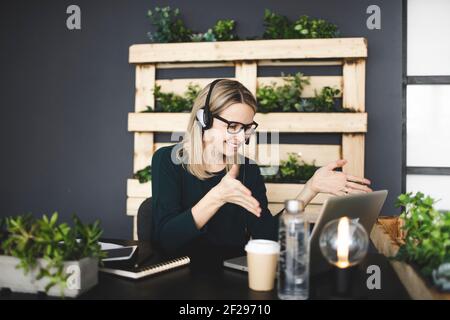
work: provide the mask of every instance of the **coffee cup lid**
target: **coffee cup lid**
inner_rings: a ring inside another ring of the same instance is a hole
[[[280,246],[278,242],[273,241],[269,240],[257,239],[255,240],[250,240],[245,247],[246,252],[256,253],[261,254],[274,254],[279,253],[280,249]]]

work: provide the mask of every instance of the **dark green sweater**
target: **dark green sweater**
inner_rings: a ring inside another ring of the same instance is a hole
[[[153,219],[152,228],[152,242],[167,253],[199,254],[204,255],[213,252],[228,257],[244,254],[244,247],[250,236],[254,239],[269,239],[276,240],[278,233],[278,218],[273,216],[269,211],[265,185],[258,166],[249,162],[247,157],[245,163],[240,165],[238,180],[251,190],[253,196],[259,201],[262,211],[259,218],[242,207],[231,203],[227,203],[221,207],[202,229],[197,229],[190,209],[212,188],[217,185],[226,173],[225,169],[217,173],[212,177],[203,181],[190,174],[179,162],[173,163],[172,158],[176,160],[175,152],[179,145],[159,148],[152,157],[152,215]]]

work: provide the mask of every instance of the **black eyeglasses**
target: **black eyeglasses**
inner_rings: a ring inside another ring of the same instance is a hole
[[[229,121],[217,115],[214,115],[214,118],[216,118],[221,121],[227,124],[227,132],[230,134],[237,134],[244,130],[245,135],[249,136],[253,134],[258,126],[258,125],[254,120],[252,123],[248,124],[244,124],[239,122],[233,121]]]

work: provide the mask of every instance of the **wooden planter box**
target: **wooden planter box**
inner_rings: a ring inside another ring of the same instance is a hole
[[[53,286],[46,294],[50,296],[60,297],[63,293],[63,297],[76,297],[87,291],[98,284],[98,260],[91,258],[84,258],[78,261],[68,261],[64,263],[64,271],[66,275],[71,274],[67,281],[66,287],[61,292],[61,287],[58,285]],[[14,292],[35,294],[41,292],[45,292],[45,288],[49,281],[46,277],[39,280],[36,279],[38,272],[37,270],[32,270],[25,274],[23,269],[16,268],[19,263],[19,259],[14,257],[4,255],[0,255],[0,289],[9,289]],[[37,263],[44,266],[47,262],[40,258]]]
[[[417,300],[429,300],[433,299],[440,300],[450,300],[450,293],[439,292],[428,280],[423,278],[415,267],[407,263],[399,261],[391,261],[391,264],[408,292],[411,298]],[[400,229],[399,221],[398,217],[380,217],[371,232],[371,239],[378,251],[387,257],[394,257],[397,253],[400,247],[402,236],[402,232]]]

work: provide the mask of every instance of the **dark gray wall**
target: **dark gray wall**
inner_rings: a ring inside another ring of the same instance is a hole
[[[4,3],[0,12],[0,64],[0,82],[1,94],[0,141],[2,153],[0,160],[0,216],[31,212],[37,214],[59,211],[65,220],[74,212],[87,221],[100,217],[107,237],[131,237],[132,220],[125,215],[126,193],[126,180],[132,173],[133,135],[127,132],[127,113],[133,111],[134,95],[134,67],[128,64],[128,48],[131,44],[147,42],[146,33],[151,28],[145,12],[151,7],[168,5],[180,8],[186,22],[192,29],[203,31],[214,24],[217,19],[234,18],[238,23],[239,37],[261,35],[263,31],[262,20],[264,9],[268,8],[294,19],[303,14],[324,18],[338,25],[344,37],[367,37],[369,46],[369,55],[367,67],[366,108],[369,114],[369,129],[366,142],[366,176],[372,180],[375,189],[386,188],[391,192],[383,213],[392,214],[397,212],[392,203],[401,190],[401,42],[401,1],[360,0],[344,1],[325,0],[257,1],[154,1],[144,0],[134,1],[112,0],[90,1],[27,1],[21,0]],[[82,12],[82,31],[68,31],[65,25],[66,7],[71,4],[80,5]],[[382,12],[382,30],[369,31],[366,27],[366,7],[372,4],[380,5]]]

